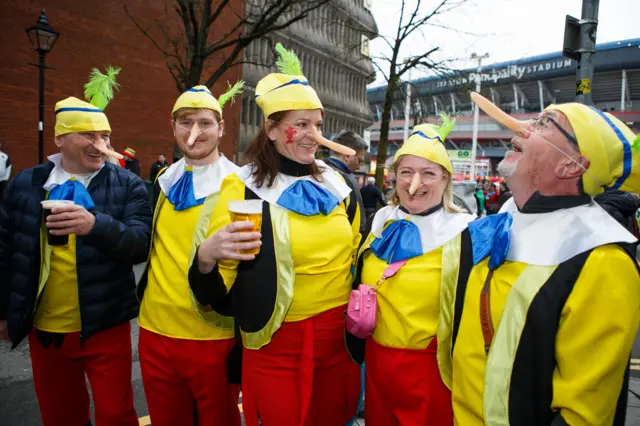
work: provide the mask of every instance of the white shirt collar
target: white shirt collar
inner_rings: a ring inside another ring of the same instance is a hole
[[[49,191],[55,187],[55,186],[63,184],[70,179],[73,178],[82,184],[86,188],[94,177],[102,170],[103,164],[99,170],[95,172],[87,174],[75,174],[69,173],[62,168],[62,154],[58,153],[48,157],[48,160],[55,165],[43,187],[45,190]]]
[[[351,191],[350,187],[341,179],[337,173],[322,161],[314,160],[322,172],[322,182],[317,182],[310,176],[295,177],[279,173],[274,182],[273,186],[269,188],[265,185],[259,188],[255,185],[252,175],[252,164],[246,165],[239,169],[237,175],[244,184],[259,197],[273,205],[277,205],[277,202],[283,192],[292,185],[299,180],[309,180],[323,187],[333,194],[339,201],[343,201],[347,197]]]
[[[508,260],[543,266],[550,266],[559,264],[581,253],[603,245],[615,243],[632,243],[638,240],[614,219],[593,200],[589,204],[555,211],[547,213],[520,213],[513,198],[505,203],[500,211],[510,213],[513,218],[513,224],[511,228],[510,248],[506,258]]]
[[[194,195],[196,199],[201,199],[219,191],[223,180],[227,176],[234,173],[239,170],[238,166],[227,159],[224,155],[220,154],[220,158],[212,164],[204,166],[192,166],[193,185]],[[187,166],[184,157],[177,162],[173,164],[158,178],[158,182],[165,195],[168,195],[171,188],[185,173]]]
[[[408,219],[417,226],[420,232],[423,253],[427,253],[442,246],[450,240],[465,230],[470,222],[475,219],[475,215],[464,213],[456,213],[448,212],[444,207],[437,211],[426,216],[422,216],[409,214],[401,210],[399,206],[395,206],[389,205],[379,210],[373,219],[371,232],[378,238],[381,237],[387,223],[402,220]]]

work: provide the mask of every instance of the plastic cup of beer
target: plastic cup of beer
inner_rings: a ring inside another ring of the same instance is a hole
[[[67,235],[51,235],[50,230],[46,225],[46,221],[48,216],[50,215],[53,208],[71,205],[75,204],[73,201],[65,200],[45,200],[41,202],[43,210],[43,218],[45,226],[47,233],[47,241],[50,246],[63,246],[68,244],[69,236]]]
[[[248,221],[253,223],[253,228],[245,229],[239,232],[261,232],[262,220],[262,212],[263,200],[242,200],[238,201],[232,201],[228,202],[228,205],[230,213],[231,222],[246,222]],[[239,250],[239,253],[244,254],[250,254],[257,255],[260,250],[259,246],[257,248],[246,250]]]

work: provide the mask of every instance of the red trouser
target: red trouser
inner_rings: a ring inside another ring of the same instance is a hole
[[[90,403],[85,378],[85,373],[90,383],[95,407],[95,418],[96,426],[138,426],[138,418],[134,408],[132,384],[132,360],[130,324],[125,323],[97,333],[89,338],[81,346],[80,339],[80,332],[66,333],[62,345],[57,349],[53,343],[46,348],[39,341],[34,328],[29,336],[29,342],[35,389],[44,426],[84,426],[89,422]]]
[[[451,393],[441,380],[436,358],[437,344],[434,338],[428,348],[422,350],[400,349],[382,346],[370,338],[367,343],[365,359],[365,421],[367,426],[449,426],[453,425]]]
[[[197,409],[198,426],[240,426],[241,422],[238,404],[240,386],[229,384],[227,378],[227,362],[228,356],[235,343],[235,339],[213,340],[191,340],[166,337],[141,328],[139,342],[139,352],[144,388],[152,426],[190,426],[194,424],[194,409]]]
[[[356,414],[360,385],[360,367],[350,359],[345,347],[344,336],[344,307],[339,307],[301,321],[284,323],[274,335],[270,343],[258,350],[243,350],[243,405],[246,425],[257,426],[259,417],[262,426],[342,426]]]

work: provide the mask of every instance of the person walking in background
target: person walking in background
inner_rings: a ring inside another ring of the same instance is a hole
[[[28,335],[34,385],[44,426],[90,425],[90,399],[85,379],[90,383],[95,409],[96,426],[138,426],[138,418],[133,405],[131,332],[130,320],[137,316],[139,307],[135,292],[134,264],[143,262],[148,256],[152,215],[144,182],[139,178],[104,160],[105,155],[118,155],[107,149],[111,128],[103,109],[110,97],[103,95],[90,97],[98,106],[70,97],[55,104],[55,143],[61,152],[49,157],[49,162],[20,172],[8,185],[5,199],[0,209],[0,335],[11,340],[13,349]],[[58,202],[57,206],[44,211],[41,202]],[[115,71],[109,67],[107,76],[113,78]]]
[[[330,150],[330,157],[326,162],[327,165],[341,174],[347,184],[352,190],[351,194],[356,197],[357,205],[360,211],[360,231],[363,236],[366,231],[367,225],[362,197],[360,192],[360,188],[354,175],[355,171],[359,170],[362,165],[365,161],[365,156],[367,152],[367,147],[365,141],[355,132],[343,130],[334,138],[334,142],[347,147],[356,152],[356,155],[346,155]],[[352,204],[350,208],[355,210],[356,204]],[[348,213],[351,217],[355,211],[349,211]]]
[[[203,242],[212,217],[212,210],[219,198],[220,187],[224,178],[239,168],[217,151],[224,132],[222,108],[242,87],[241,81],[233,89],[216,99],[206,86],[196,86],[186,91],[177,99],[172,111],[172,126],[176,143],[185,155],[182,159],[160,172],[155,186],[157,195],[151,249],[148,266],[138,287],[138,297],[141,301],[139,351],[143,384],[153,426],[195,425],[200,426],[240,426],[240,415],[238,407],[239,383],[231,384],[227,372],[227,360],[235,344],[233,316],[219,315],[197,303],[190,290],[187,274],[191,264],[195,248]]]
[[[136,158],[136,151],[133,149],[128,147],[121,153],[124,157],[121,163],[122,167],[140,177],[140,171],[139,162]]]
[[[2,151],[3,146],[1,141],[0,143],[0,203],[1,205],[6,186],[10,178],[11,172],[11,164],[9,155]]]
[[[505,181],[501,181],[503,182],[500,182],[500,196],[499,194],[497,205],[498,203],[498,210],[501,209],[504,204],[512,197],[512,194],[507,185]]]
[[[375,184],[375,177],[367,177],[366,185],[361,188],[360,191],[364,207],[367,220],[369,224],[380,206],[383,207],[388,204],[382,194]]]
[[[476,200],[477,206],[478,217],[482,217],[485,213],[485,196],[482,185],[479,182],[476,187],[476,190],[474,195]]]
[[[158,173],[163,169],[167,167],[169,167],[169,164],[166,160],[165,155],[162,153],[158,155],[158,160],[152,164],[151,169],[150,167],[149,179],[153,184],[154,182],[155,184]]]

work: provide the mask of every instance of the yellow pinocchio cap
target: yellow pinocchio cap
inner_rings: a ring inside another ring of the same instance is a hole
[[[404,155],[412,155],[423,158],[440,165],[446,169],[449,173],[453,173],[453,169],[444,144],[446,137],[454,127],[455,123],[455,119],[450,119],[447,115],[442,115],[443,123],[440,127],[430,124],[421,124],[414,127],[411,133],[400,149],[395,153],[394,162]]]
[[[546,110],[555,110],[564,114],[568,119],[575,133],[580,151],[589,161],[588,173],[583,174],[583,184],[585,193],[594,196],[604,191],[605,187],[636,193],[640,192],[640,158],[639,149],[640,139],[622,122],[612,115],[580,103],[568,103],[557,105],[550,105]]]
[[[180,95],[173,107],[172,114],[173,114],[180,109],[185,108],[196,108],[209,109],[218,112],[222,117],[222,109],[217,99],[213,95],[211,91],[205,86],[199,85],[189,89]]]
[[[172,116],[177,111],[183,108],[204,109],[209,109],[217,112],[222,119],[222,109],[226,103],[230,100],[232,101],[236,94],[241,93],[244,83],[241,79],[233,86],[229,85],[229,89],[218,98],[217,100],[206,86],[200,85],[187,90],[179,97],[174,105],[172,112]]]
[[[303,76],[290,75],[278,73],[273,73],[268,75],[259,81],[256,87],[255,95],[256,102],[263,112],[265,117],[269,117],[274,113],[282,111],[323,109],[323,106],[316,92],[309,84],[306,78]]]
[[[97,131],[111,131],[108,119],[102,110],[91,104],[74,97],[69,97],[56,103],[55,108],[56,119],[55,128],[55,136],[78,132]]]
[[[306,110],[323,109],[323,106],[316,92],[309,84],[302,72],[301,65],[295,53],[286,49],[279,43],[275,46],[279,56],[276,64],[280,72],[269,74],[258,82],[255,92],[255,100],[266,118],[277,112],[293,110]]]

